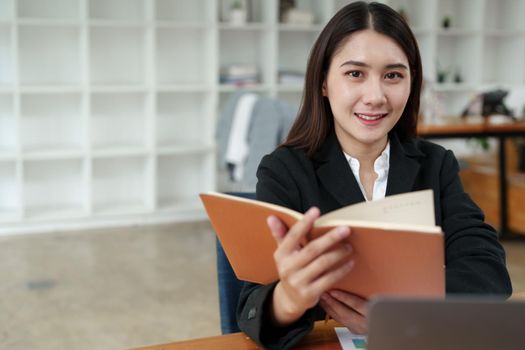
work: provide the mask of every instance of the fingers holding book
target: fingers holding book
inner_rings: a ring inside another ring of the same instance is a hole
[[[320,212],[318,208],[312,206],[304,215],[302,220],[300,220],[288,230],[285,224],[275,216],[268,217],[267,222],[268,226],[282,251],[289,252],[300,249],[306,242],[306,238],[316,219],[320,217]]]
[[[294,256],[297,266],[301,268],[297,273],[297,279],[307,281],[311,281],[313,285],[319,285],[318,289],[324,290],[340,278],[339,274],[343,275],[347,272],[344,268],[338,273],[332,274],[330,279],[323,275],[330,270],[338,270],[333,268],[354,251],[350,244],[342,242],[350,233],[349,227],[338,227],[326,234],[308,243]]]
[[[319,212],[318,208],[313,208],[304,215],[303,219],[299,221],[288,230],[285,224],[275,217],[269,217],[268,225],[278,245],[274,254],[274,258],[279,276],[279,281],[274,291],[272,307],[275,323],[284,325],[292,323],[302,316],[305,311],[318,303],[322,294],[335,283],[348,273],[353,266],[352,260],[343,263],[352,252],[352,247],[343,241],[350,235],[350,229],[346,227],[337,227],[318,238],[311,241],[306,241],[307,236],[311,230],[315,219],[319,217]]]
[[[334,319],[349,329],[353,334],[365,334],[367,330],[368,301],[354,294],[338,290],[333,290],[322,294],[320,304],[330,317]]]

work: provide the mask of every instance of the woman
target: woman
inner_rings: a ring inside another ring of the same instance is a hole
[[[436,224],[441,226],[445,236],[446,294],[465,293],[510,295],[512,289],[505,263],[505,255],[493,228],[484,223],[484,215],[463,190],[458,174],[458,164],[451,151],[415,137],[422,79],[421,59],[415,38],[402,17],[384,4],[359,2],[346,6],[337,13],[324,28],[313,47],[308,61],[304,94],[299,114],[284,144],[262,160],[258,170],[257,198],[307,213],[304,219],[289,229],[275,217],[268,218],[268,224],[278,244],[274,257],[280,277],[278,282],[268,285],[246,284],[241,294],[238,312],[239,327],[257,342],[267,348],[283,349],[293,346],[310,330],[314,322],[326,313],[355,333],[366,333],[367,300],[330,287],[352,268],[352,247],[343,242],[351,233],[351,227],[339,227],[305,245],[301,244],[319,215],[356,202],[380,199],[387,195],[432,188],[435,199]],[[349,257],[349,263],[337,264]]]

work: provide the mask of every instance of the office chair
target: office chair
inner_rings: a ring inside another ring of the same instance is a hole
[[[237,324],[236,317],[236,310],[243,282],[237,279],[223,249],[218,239],[216,239],[217,263],[219,298],[221,329],[222,334],[226,334],[238,332],[240,331]],[[228,194],[250,199],[255,199],[255,193],[249,192],[234,192]]]

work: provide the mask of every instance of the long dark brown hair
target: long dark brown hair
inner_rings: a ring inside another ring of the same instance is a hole
[[[350,34],[361,30],[372,29],[391,38],[401,47],[408,59],[412,78],[410,94],[404,110],[400,119],[392,130],[403,140],[415,136],[416,132],[422,82],[422,67],[420,54],[416,39],[403,17],[393,9],[383,4],[374,2],[370,3],[360,1],[349,4],[336,13],[323,29],[312,48],[308,60],[303,95],[299,112],[286,140],[282,145],[302,149],[310,156],[318,150],[334,127],[333,115],[327,98],[322,93],[322,87],[333,56]]]

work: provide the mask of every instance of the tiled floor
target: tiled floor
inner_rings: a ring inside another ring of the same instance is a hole
[[[215,265],[214,236],[207,223],[195,223],[141,228],[0,237],[0,348],[14,350],[39,349],[45,350],[120,349],[219,334],[219,319]],[[525,240],[505,243],[508,253],[508,264],[516,290],[525,290]]]
[[[214,236],[206,222],[157,227],[6,237],[0,237],[0,281],[0,348],[14,350],[20,349],[79,350],[122,349],[220,333],[215,264]]]

